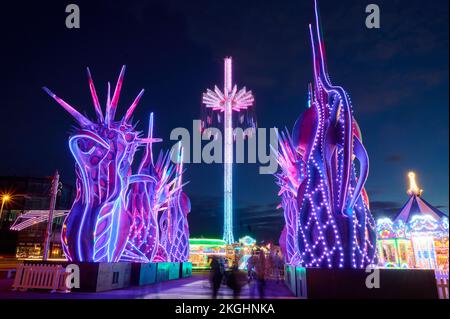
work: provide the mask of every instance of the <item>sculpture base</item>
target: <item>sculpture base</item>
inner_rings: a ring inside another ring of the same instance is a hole
[[[71,264],[75,264],[79,267],[80,283],[80,288],[71,288],[71,291],[84,292],[100,292],[126,288],[130,286],[141,286],[154,284],[160,282],[182,278],[186,278],[192,276],[192,262],[170,262],[138,263],[124,262],[112,263],[102,262],[98,263],[94,262],[70,262],[40,261],[27,261],[26,264],[58,264],[64,267]]]
[[[180,263],[172,262],[157,262],[157,267],[156,282],[161,282],[180,278]]]
[[[157,263],[132,263],[131,280],[131,285],[140,286],[152,284],[156,283]]]
[[[126,288],[130,286],[131,270],[131,263],[126,262],[112,263],[108,263],[104,262],[98,263],[91,262],[81,263],[76,262],[80,270],[80,287],[71,289],[72,291],[89,292],[96,292],[107,291]]]
[[[434,270],[410,269],[378,269],[379,273],[379,288],[368,288],[366,285],[366,280],[370,283],[375,283],[376,281],[372,279],[374,275],[373,271],[367,272],[363,269],[337,269],[305,268],[285,265],[285,283],[294,294],[299,297],[311,299],[438,299],[438,293]]]
[[[142,286],[154,284],[160,282],[182,278],[190,277],[192,274],[192,264],[189,262],[167,262],[145,263],[122,263],[79,263],[80,269],[80,288],[72,291],[87,291],[96,292],[103,291],[126,288],[130,286]]]
[[[137,285],[139,286],[152,284],[169,280],[191,277],[192,275],[192,262],[159,262],[157,263],[133,263],[132,266],[131,281],[131,285]]]
[[[180,269],[180,277],[183,278],[187,278],[192,276],[192,263],[190,262],[181,262]]]

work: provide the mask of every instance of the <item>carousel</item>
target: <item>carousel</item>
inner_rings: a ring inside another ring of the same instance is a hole
[[[423,190],[418,187],[416,181],[414,172],[408,172],[409,184],[409,188],[407,192],[410,197],[399,212],[393,219],[385,218],[378,220],[377,224],[378,250],[379,264],[383,267],[408,268],[435,269],[448,270],[449,245],[448,222],[448,216],[444,213],[427,202],[422,196]]]

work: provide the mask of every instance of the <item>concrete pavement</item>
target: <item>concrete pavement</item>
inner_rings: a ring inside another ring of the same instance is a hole
[[[210,299],[212,294],[208,278],[208,273],[194,273],[192,277],[175,280],[144,286],[132,286],[128,288],[104,292],[90,293],[73,292],[69,293],[52,293],[45,291],[31,291],[23,292],[11,291],[11,287],[13,280],[4,279],[0,280],[0,299]],[[295,298],[283,282],[276,283],[273,279],[266,282],[265,294],[265,298],[269,299],[280,298]],[[258,293],[254,282],[243,286],[240,298],[244,299],[253,298],[258,298]],[[232,299],[233,295],[232,290],[223,284],[220,289],[218,299]]]

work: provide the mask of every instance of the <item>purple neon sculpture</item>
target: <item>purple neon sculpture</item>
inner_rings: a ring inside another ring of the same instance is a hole
[[[109,82],[105,116],[102,111],[91,75],[88,68],[89,85],[97,117],[97,121],[91,121],[46,88],[43,89],[75,118],[79,125],[75,132],[69,139],[69,148],[76,162],[77,188],[77,195],[71,210],[63,223],[62,240],[64,252],[69,260],[85,262],[107,262],[130,261],[141,262],[164,261],[187,261],[189,252],[189,232],[187,218],[190,208],[189,198],[182,192],[182,178],[183,170],[181,160],[183,149],[178,147],[178,163],[172,164],[169,153],[160,153],[156,165],[153,160],[152,144],[162,140],[153,136],[153,113],[150,114],[149,132],[147,137],[141,137],[141,133],[135,130],[131,117],[144,91],[140,92],[121,120],[116,121],[115,116],[125,71],[125,65],[121,71],[111,99]],[[139,146],[146,146],[137,174],[132,174],[132,164]]]
[[[362,268],[376,261],[376,226],[369,209],[369,201],[364,188],[369,166],[367,153],[362,143],[361,131],[354,117],[349,96],[343,88],[332,84],[328,76],[325,58],[324,45],[320,32],[317,2],[315,2],[316,27],[309,26],[314,64],[314,87],[309,85],[308,109],[302,113],[295,123],[292,134],[285,132],[279,136],[278,162],[282,171],[276,174],[277,183],[280,187],[281,206],[284,210],[285,227],[280,238],[280,243],[288,264],[310,267],[347,268]],[[355,160],[359,161],[359,170],[356,169]]]

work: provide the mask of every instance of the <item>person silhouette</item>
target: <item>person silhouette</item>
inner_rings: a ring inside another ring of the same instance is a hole
[[[235,299],[239,298],[242,288],[246,279],[245,277],[245,273],[239,270],[237,261],[234,261],[227,279],[227,285],[232,289],[233,293],[233,298]]]
[[[218,292],[220,288],[224,273],[223,268],[219,259],[216,255],[212,257],[211,265],[210,280],[212,291],[212,298],[215,299],[217,298]]]
[[[255,270],[256,274],[257,286],[260,298],[264,298],[265,288],[266,265],[266,260],[264,250],[260,250],[257,262],[256,261]]]

